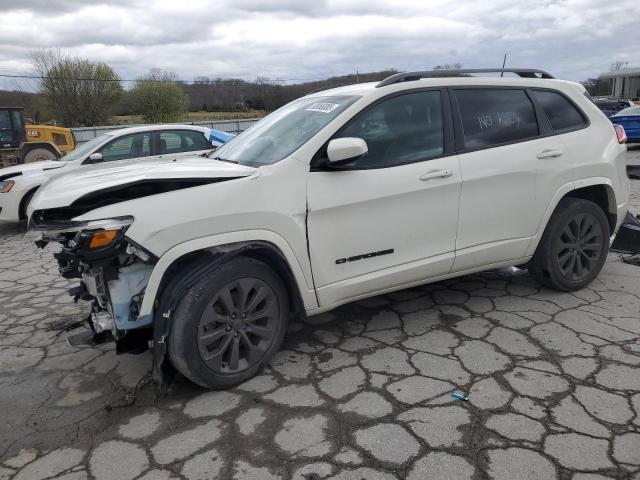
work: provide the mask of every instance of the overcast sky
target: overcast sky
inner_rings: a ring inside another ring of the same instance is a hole
[[[502,0],[227,0],[109,0],[0,0],[2,15],[0,33],[0,73],[24,73],[30,71],[29,55],[35,48],[58,47],[74,55],[108,63],[125,79],[134,78],[155,67],[173,71],[183,80],[190,80],[197,76],[254,78],[259,75],[288,81],[314,79],[343,74],[393,68],[400,70],[427,69],[439,64],[460,62],[464,67],[500,66],[504,52],[508,53],[507,66],[543,68],[559,78],[581,80],[607,70],[614,60],[628,61],[631,66],[640,66],[640,31],[637,14],[637,0],[532,0],[519,2]],[[7,80],[0,80],[0,88],[10,86]]]

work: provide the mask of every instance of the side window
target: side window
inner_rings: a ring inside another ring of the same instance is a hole
[[[164,154],[177,153],[181,152],[181,137],[177,133],[170,131],[160,131],[158,138],[159,141],[158,146],[158,154]]]
[[[364,139],[368,146],[368,154],[347,165],[354,168],[378,168],[423,161],[444,153],[442,100],[440,91],[427,91],[401,95],[389,98],[370,108],[355,118],[335,138],[356,137]]]
[[[534,138],[539,135],[539,131],[534,108],[532,103],[524,90],[510,89],[470,89],[455,91],[461,113],[465,147],[469,149],[481,148]]]
[[[103,156],[104,161],[111,161],[150,156],[150,132],[136,134],[128,135],[114,140],[105,146],[99,151]]]
[[[571,102],[562,95],[556,92],[539,90],[533,90],[532,95],[537,103],[541,106],[549,120],[552,128],[555,132],[582,128],[587,123],[584,117]]]
[[[186,130],[181,132],[184,140],[185,150],[186,151],[209,150],[213,148],[212,144],[208,141],[202,132]]]
[[[205,150],[213,148],[201,132],[188,130],[177,130],[175,131],[159,131],[159,137],[158,154],[168,154],[193,151],[201,150]]]
[[[67,145],[66,139],[65,135],[57,133],[52,133],[52,138],[55,144],[58,145],[62,146]]]

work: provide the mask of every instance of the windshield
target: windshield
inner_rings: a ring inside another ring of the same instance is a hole
[[[216,150],[212,157],[249,166],[257,167],[275,163],[285,158],[304,144],[360,97],[354,96],[328,96],[324,97],[301,98],[286,105],[272,113],[231,141]]]
[[[75,149],[58,160],[62,161],[72,161],[84,159],[106,140],[112,136],[108,134],[103,134],[87,142],[81,144]]]

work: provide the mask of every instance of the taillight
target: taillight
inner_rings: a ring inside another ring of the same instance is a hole
[[[619,144],[623,144],[627,142],[627,136],[623,126],[616,124],[613,125],[617,138]]]

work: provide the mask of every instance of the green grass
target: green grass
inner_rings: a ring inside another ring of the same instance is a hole
[[[188,112],[181,118],[172,123],[208,121],[225,120],[232,120],[248,118],[255,118],[264,116],[264,111],[252,110],[251,111],[233,112],[207,112],[203,111],[195,112]],[[125,116],[112,116],[109,123],[115,125],[140,124],[145,123],[142,116],[138,115],[129,115]]]

